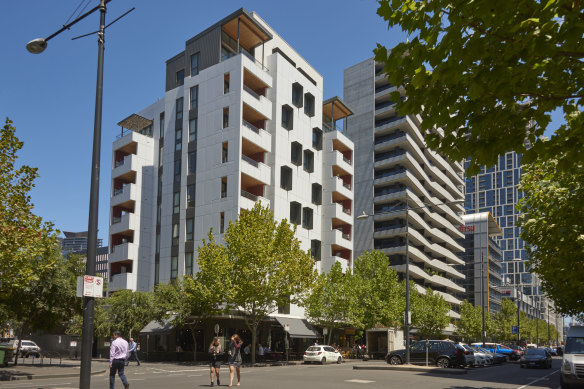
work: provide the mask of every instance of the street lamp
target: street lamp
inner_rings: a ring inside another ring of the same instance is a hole
[[[409,228],[409,210],[413,210],[426,208],[428,204],[423,203],[425,206],[409,208],[408,190],[405,190],[406,230],[406,257],[405,270],[406,292],[406,304],[404,316],[406,345],[406,364],[410,364],[410,341],[409,337],[410,331],[410,324],[411,318],[409,302]],[[457,201],[435,204],[433,204],[438,206],[440,205],[459,204],[464,203],[464,200],[455,200]],[[366,214],[364,210],[363,213],[355,218],[358,220],[363,220],[373,215]],[[385,214],[401,212],[403,209],[399,209],[385,211],[377,214]]]
[[[86,274],[94,276],[96,272],[96,259],[98,215],[100,153],[101,141],[102,102],[103,88],[103,67],[105,26],[106,4],[112,0],[100,0],[100,4],[76,19],[48,37],[35,39],[29,42],[26,46],[27,50],[34,54],[41,54],[46,48],[49,40],[96,11],[100,10],[100,26],[98,32],[98,55],[95,111],[94,120],[93,146],[89,211]],[[94,318],[94,297],[84,297],[80,379],[80,389],[90,389],[91,364]]]

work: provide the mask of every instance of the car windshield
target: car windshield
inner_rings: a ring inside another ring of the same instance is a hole
[[[22,344],[24,346],[33,346],[35,345],[31,342],[23,341]]]
[[[564,353],[569,354],[584,354],[584,337],[568,337],[566,341],[564,352]]]
[[[308,348],[307,351],[321,351],[321,350],[320,346],[312,346]]]
[[[531,356],[537,355],[541,356],[545,356],[545,350],[543,349],[528,349],[526,355]]]

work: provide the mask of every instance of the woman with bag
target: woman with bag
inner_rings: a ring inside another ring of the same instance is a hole
[[[232,385],[235,369],[237,376],[237,386],[240,386],[240,368],[242,363],[241,348],[243,342],[240,337],[235,333],[231,338],[231,343],[229,347],[229,355],[230,377],[230,382],[229,387],[232,387]]]
[[[214,385],[213,378],[213,373],[215,372],[217,384],[219,387],[220,383],[220,370],[221,362],[219,357],[223,354],[221,346],[220,341],[217,337],[214,337],[212,343],[210,344],[208,352],[211,354],[210,365],[209,363],[210,369],[210,378],[211,382],[210,386],[212,387]]]

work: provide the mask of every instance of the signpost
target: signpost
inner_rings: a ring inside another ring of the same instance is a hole
[[[103,297],[103,278],[95,276],[86,275],[84,276],[79,276],[77,279],[77,286],[76,297],[90,297],[99,298]]]
[[[288,364],[289,358],[289,343],[288,336],[290,329],[290,328],[289,324],[284,324],[284,329],[286,336],[285,341],[286,357],[286,361]]]
[[[518,326],[512,326],[512,334],[518,334]]]

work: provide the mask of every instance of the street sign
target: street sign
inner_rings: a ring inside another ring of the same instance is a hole
[[[518,332],[518,326],[512,326],[512,334],[517,334]]]
[[[85,275],[86,276],[79,276],[77,279],[77,297],[92,297],[99,298],[103,297],[103,278],[101,277]]]
[[[285,332],[289,332],[290,331],[290,327],[289,324],[284,324],[284,328],[283,326]]]

